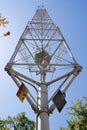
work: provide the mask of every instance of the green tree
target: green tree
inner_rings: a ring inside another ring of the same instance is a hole
[[[70,108],[69,106],[70,112],[69,113],[71,116],[71,120],[67,120],[68,128],[67,129],[63,128],[60,128],[60,130],[87,130],[87,97],[83,97],[83,99],[79,99],[74,103],[73,104]]]
[[[9,116],[4,120],[5,119],[1,119],[0,122],[0,130],[12,130],[10,129],[15,130],[34,130],[35,126],[35,125],[34,121],[30,120],[26,117],[25,112],[21,112],[23,113],[20,113],[16,116],[13,117]]]
[[[0,12],[0,26],[4,26],[9,23],[6,19],[7,18],[2,17],[2,14]]]
[[[5,19],[7,18],[2,17],[2,14],[0,12],[0,26],[4,26],[5,28],[6,24],[10,23]],[[8,31],[4,33],[2,34],[4,35],[0,36],[0,37],[4,36],[5,36],[5,37],[10,35],[10,31]]]

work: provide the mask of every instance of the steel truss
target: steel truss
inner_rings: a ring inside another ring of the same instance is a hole
[[[69,47],[65,39],[58,26],[57,27],[48,14],[46,9],[43,7],[39,7],[36,11],[36,12],[32,19],[27,25],[24,30],[20,38],[13,54],[10,60],[7,64],[5,68],[5,69],[19,88],[22,82],[24,82],[27,86],[30,85],[36,90],[37,94],[37,99],[35,99],[33,94],[34,93],[30,92],[26,95],[26,98],[30,105],[37,115],[38,119],[37,130],[49,130],[49,124],[48,117],[49,119],[49,114],[52,113],[55,108],[55,104],[54,103],[49,106],[50,100],[51,102],[53,98],[58,91],[62,89],[62,92],[65,93],[73,81],[82,69],[82,67],[78,64]],[[59,81],[61,81],[54,94],[50,97],[48,97],[48,90],[49,86]]]

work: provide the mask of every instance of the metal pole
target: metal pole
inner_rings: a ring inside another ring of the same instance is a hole
[[[41,75],[42,79],[41,77],[41,84],[38,88],[38,102],[37,100],[38,104],[39,112],[37,116],[37,120],[38,120],[37,126],[38,130],[49,130],[49,122],[48,107],[48,93],[47,86],[46,85],[43,76],[44,78],[44,73],[42,77]]]

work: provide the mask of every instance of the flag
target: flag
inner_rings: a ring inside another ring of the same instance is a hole
[[[21,101],[22,103],[26,97],[27,94],[29,90],[27,88],[24,84],[25,83],[22,83],[19,88],[16,94],[17,96]]]

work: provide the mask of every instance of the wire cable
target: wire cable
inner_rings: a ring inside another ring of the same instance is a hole
[[[18,77],[18,76],[15,75],[15,77],[19,79],[20,80],[21,80],[30,85],[35,89],[38,94],[38,91],[36,87],[34,85],[27,81],[23,79]]]

